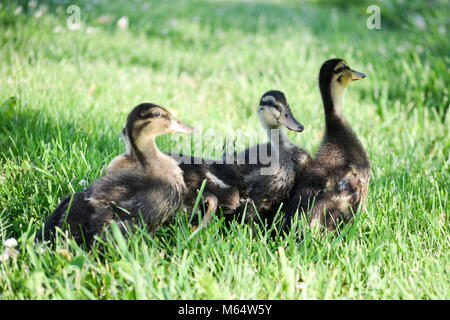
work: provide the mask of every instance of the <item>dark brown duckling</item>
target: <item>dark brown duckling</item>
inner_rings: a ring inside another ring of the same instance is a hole
[[[186,186],[186,191],[184,194],[183,209],[187,211],[192,224],[196,229],[198,221],[192,217],[192,212],[198,196],[198,192],[201,188],[203,180],[207,180],[202,195],[203,200],[198,207],[202,213],[201,225],[205,226],[210,222],[212,214],[219,208],[225,214],[231,214],[239,205],[239,190],[237,186],[239,182],[239,176],[236,167],[233,163],[229,164],[224,160],[220,160],[206,159],[189,155],[178,154],[175,158],[183,172],[183,175]],[[122,129],[122,138],[124,142],[126,151],[124,154],[118,156],[111,161],[107,168],[107,173],[110,174],[122,170],[135,170],[138,165],[138,161],[132,149],[126,128]]]
[[[290,228],[292,220],[298,209],[300,219],[305,214],[310,225],[319,224],[333,231],[342,222],[350,221],[360,205],[364,204],[366,198],[371,172],[370,160],[366,151],[355,133],[342,114],[342,92],[349,83],[364,78],[364,74],[350,69],[347,63],[341,59],[332,59],[325,62],[320,69],[319,80],[319,86],[324,106],[326,130],[322,141],[312,162],[303,172],[298,179],[292,193],[283,224],[286,231]]]
[[[240,191],[241,204],[238,210],[241,214],[246,206],[245,221],[254,220],[258,214],[263,221],[270,224],[282,203],[288,196],[300,172],[307,166],[311,159],[310,154],[291,141],[284,131],[283,126],[295,132],[302,132],[304,128],[295,118],[283,92],[272,90],[267,92],[261,97],[258,109],[258,116],[261,124],[267,132],[270,142],[253,146],[237,155],[237,165],[241,179],[239,187]]]
[[[133,109],[127,119],[126,128],[128,143],[126,156],[136,159],[132,169],[118,169],[97,180],[89,187],[80,192],[65,198],[46,221],[43,234],[44,239],[52,239],[56,227],[69,229],[71,236],[80,244],[85,243],[89,248],[92,244],[95,236],[101,236],[103,229],[109,227],[108,221],[116,220],[122,232],[132,229],[134,225],[145,225],[148,231],[152,234],[165,222],[173,218],[182,205],[182,199],[186,188],[183,178],[183,174],[177,163],[169,156],[159,151],[155,143],[156,136],[170,132],[192,133],[195,129],[175,119],[167,109],[150,103],[142,103]],[[116,165],[121,162],[117,160]]]

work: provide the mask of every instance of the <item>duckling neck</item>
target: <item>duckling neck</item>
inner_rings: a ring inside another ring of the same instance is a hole
[[[277,151],[285,149],[294,143],[289,139],[289,138],[282,128],[278,127],[274,128],[267,128],[266,131],[269,138],[271,144]]]
[[[130,156],[134,158],[140,163],[143,168],[150,168],[154,166],[154,164],[158,163],[158,159],[162,153],[159,150],[156,144],[155,140],[156,136],[150,136],[143,140],[139,140],[137,144],[134,140],[130,144],[130,148],[127,148]]]
[[[329,86],[325,88],[321,88],[321,93],[324,107],[326,124],[328,125],[330,122],[334,122],[337,118],[338,119],[342,118],[342,98],[343,88],[339,86]]]
[[[141,154],[142,161],[144,165],[147,165],[153,162],[154,162],[153,159],[158,156],[160,152],[156,145],[155,138],[156,137],[149,137],[149,138],[145,143],[141,145],[137,151]]]
[[[322,144],[331,140],[335,143],[345,143],[348,145],[350,141],[355,148],[361,148],[359,140],[345,118],[342,114],[342,99],[343,87],[339,86],[340,87],[330,88],[330,90],[321,90],[325,113],[325,133],[323,137]]]
[[[176,161],[169,156],[160,151],[157,146],[155,140],[156,136],[152,136],[142,142],[140,140],[140,146],[133,149],[134,154],[145,171],[153,176],[160,176],[166,179],[173,180],[177,183],[184,186],[184,182],[182,172],[178,165]]]

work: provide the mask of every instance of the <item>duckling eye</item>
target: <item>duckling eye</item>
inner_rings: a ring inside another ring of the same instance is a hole
[[[335,73],[339,73],[345,70],[346,68],[346,66],[344,65],[342,66],[333,72]]]
[[[157,111],[153,113],[152,116],[153,117],[158,117],[162,114],[158,111]]]

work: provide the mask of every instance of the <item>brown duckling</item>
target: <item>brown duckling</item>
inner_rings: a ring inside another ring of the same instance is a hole
[[[202,186],[203,180],[207,180],[202,195],[203,199],[198,208],[203,214],[201,223],[204,227],[210,222],[211,216],[219,207],[224,214],[231,214],[239,205],[239,190],[237,186],[239,182],[239,177],[235,164],[228,164],[224,161],[200,158],[188,155],[177,154],[177,160],[182,171],[187,190],[184,194],[183,209],[188,211],[189,217],[192,217],[192,211],[198,196],[198,192]],[[107,167],[107,173],[110,174],[122,170],[135,170],[138,165],[138,161],[131,145],[127,129],[125,127],[122,131],[122,138],[124,142],[126,151],[112,160]],[[196,219],[190,219],[196,229],[197,223]],[[204,208],[202,204],[207,204]]]
[[[100,236],[103,229],[109,227],[108,221],[116,220],[121,231],[125,233],[126,229],[132,229],[134,225],[144,225],[152,235],[163,223],[172,219],[181,207],[183,195],[186,189],[182,172],[175,160],[159,151],[155,143],[156,136],[170,132],[178,132],[189,133],[193,132],[194,128],[175,119],[167,109],[154,104],[144,102],[133,109],[128,116],[125,130],[127,134],[127,151],[122,160],[129,156],[135,159],[132,170],[120,169],[96,180],[92,185],[80,192],[66,197],[62,201],[45,223],[43,235],[44,239],[52,239],[56,226],[63,229],[68,228],[71,234],[79,244],[85,243],[89,248],[92,244],[95,236]],[[117,161],[115,165],[121,162]]]
[[[355,133],[342,114],[342,92],[348,84],[359,79],[365,78],[364,74],[350,69],[347,63],[341,59],[332,59],[325,62],[320,69],[319,80],[319,86],[325,113],[325,133],[323,139],[313,160],[296,181],[286,212],[284,223],[285,230],[289,229],[293,218],[298,209],[300,218],[304,214],[311,225],[319,224],[333,231],[341,222],[349,222],[360,205],[363,205],[366,198],[371,172],[370,160],[366,151]]]
[[[270,224],[282,203],[288,196],[300,172],[307,166],[311,159],[310,154],[291,141],[284,131],[283,126],[295,132],[302,132],[304,128],[295,118],[283,92],[272,90],[267,92],[261,97],[258,109],[258,116],[261,124],[267,132],[270,142],[266,144],[261,144],[250,147],[237,155],[237,165],[241,180],[239,187],[240,191],[241,204],[238,210],[242,214],[246,205],[245,220],[254,220],[259,213],[260,218]],[[266,152],[268,157],[263,158]]]

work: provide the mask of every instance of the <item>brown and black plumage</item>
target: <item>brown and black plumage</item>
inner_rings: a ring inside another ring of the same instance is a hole
[[[237,165],[241,179],[239,187],[240,191],[241,205],[238,210],[241,213],[245,211],[245,221],[254,220],[258,214],[260,218],[268,223],[272,221],[281,204],[288,196],[300,172],[307,166],[311,159],[310,154],[291,141],[282,128],[284,127],[297,132],[302,132],[304,128],[295,118],[284,94],[280,91],[272,90],[267,92],[261,97],[258,108],[258,116],[261,124],[267,132],[270,142],[253,146],[237,155]]]
[[[89,187],[80,192],[66,197],[62,201],[45,223],[43,234],[44,239],[52,239],[56,228],[69,229],[71,236],[79,243],[91,246],[95,236],[101,236],[104,229],[109,227],[109,221],[115,220],[123,233],[137,225],[145,226],[150,233],[155,232],[163,223],[170,220],[177,212],[181,206],[183,197],[186,187],[184,183],[182,172],[177,163],[170,157],[159,151],[155,143],[155,137],[168,132],[181,132],[188,133],[193,132],[193,128],[175,119],[168,110],[150,103],[142,103],[133,109],[127,119],[125,130],[127,134],[127,154],[117,157],[113,163],[114,167],[107,175],[98,179]],[[131,158],[133,165],[128,165]]]
[[[182,208],[187,211],[193,225],[197,226],[197,220],[192,217],[192,211],[198,196],[198,192],[201,188],[203,181],[206,180],[205,188],[202,194],[202,200],[197,208],[203,212],[202,224],[206,225],[210,222],[211,216],[218,208],[226,215],[232,213],[239,205],[239,190],[237,186],[239,182],[239,176],[236,167],[233,163],[229,164],[223,159],[216,160],[197,157],[189,155],[176,154],[174,157],[178,163],[183,173],[183,178],[186,185],[186,191],[184,194],[183,204]],[[125,127],[122,131],[122,138],[124,142],[126,151],[124,154],[118,156],[111,161],[107,168],[108,174],[122,170],[134,170],[138,164],[136,156],[134,155],[127,130]]]
[[[187,211],[191,213],[198,196],[198,192],[202,186],[203,180],[206,180],[205,188],[202,194],[204,202],[206,203],[206,210],[202,210],[204,217],[201,224],[206,225],[209,221],[213,213],[218,209],[226,216],[230,216],[238,208],[240,199],[238,186],[240,177],[237,169],[234,163],[228,163],[224,160],[217,160],[207,159],[191,156],[184,156],[184,161],[180,163],[180,167],[183,171],[184,178],[187,189],[184,199],[184,206]],[[195,218],[191,222],[196,225]]]
[[[351,220],[359,207],[366,199],[371,170],[368,155],[357,136],[342,114],[342,92],[349,83],[365,77],[365,75],[349,68],[347,63],[341,59],[332,59],[325,62],[320,69],[319,80],[319,86],[325,113],[325,134],[312,162],[297,179],[285,215],[284,228],[288,229],[298,208],[299,218],[305,214],[310,225],[319,224],[330,230],[334,230],[340,222],[347,222]]]

